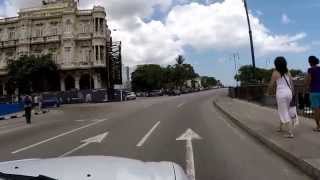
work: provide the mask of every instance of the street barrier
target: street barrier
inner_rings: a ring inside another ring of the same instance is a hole
[[[0,116],[5,116],[3,115],[11,114],[19,112],[23,110],[23,105],[20,103],[16,103],[18,104],[0,104]]]

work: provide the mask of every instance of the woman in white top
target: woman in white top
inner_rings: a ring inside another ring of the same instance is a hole
[[[284,57],[277,57],[274,62],[275,66],[268,89],[269,94],[276,83],[276,96],[278,108],[278,113],[280,117],[280,125],[279,132],[282,132],[284,126],[288,129],[288,133],[284,136],[288,138],[292,138],[294,137],[293,132],[293,117],[291,116],[290,107],[290,103],[293,97],[291,86],[292,83],[291,76],[287,67],[287,63]]]

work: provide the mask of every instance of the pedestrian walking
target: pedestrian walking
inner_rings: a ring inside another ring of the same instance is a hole
[[[319,132],[320,132],[320,71],[319,60],[318,58],[314,56],[310,56],[308,60],[309,60],[309,65],[311,66],[308,70],[308,74],[306,80],[307,87],[309,91],[309,95],[311,106],[314,110],[314,117],[316,124],[317,127],[313,130]]]
[[[37,95],[35,95],[33,99],[33,106],[36,107],[40,106],[39,105],[39,96]],[[37,108],[36,109],[36,114],[40,113],[39,112],[39,109]]]
[[[272,75],[268,90],[268,93],[270,93],[272,88],[276,85],[276,97],[278,108],[278,113],[280,117],[280,123],[279,132],[283,132],[284,128],[288,129],[287,130],[287,134],[284,136],[288,138],[293,138],[294,136],[293,131],[294,125],[298,125],[298,119],[296,107],[293,106],[295,105],[291,105],[293,98],[293,88],[294,88],[291,76],[287,67],[287,63],[285,58],[283,57],[277,57],[274,62],[275,68]]]
[[[31,124],[31,119],[32,103],[32,97],[28,95],[27,94],[24,98],[24,106],[25,114],[26,122],[27,124]]]
[[[43,96],[44,95],[40,94],[38,100],[38,109],[39,113],[42,113],[42,108],[43,100]]]

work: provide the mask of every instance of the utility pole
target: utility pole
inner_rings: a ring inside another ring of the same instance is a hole
[[[244,0],[243,1],[245,8],[246,14],[248,25],[249,33],[250,43],[251,51],[252,61],[253,71],[252,69],[253,73],[252,71],[253,78],[255,78],[255,72],[256,68],[255,61],[255,56],[254,49],[253,40],[251,27],[249,15],[248,10],[247,2],[248,1]]]
[[[235,76],[239,75],[238,74],[237,61],[241,60],[240,59],[239,53],[233,53],[233,58],[234,66]],[[238,82],[235,78],[236,84],[236,86],[238,86]]]

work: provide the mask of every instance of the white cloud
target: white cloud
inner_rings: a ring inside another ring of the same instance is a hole
[[[200,0],[206,4],[197,3],[192,0],[81,0],[80,4],[82,8],[91,8],[94,4],[103,6],[107,9],[108,22],[111,29],[119,29],[113,33],[114,40],[121,40],[123,43],[123,49],[124,63],[132,65],[146,63],[156,63],[165,64],[173,62],[175,56],[183,52],[183,47],[187,45],[199,51],[211,50],[230,51],[246,49],[246,53],[249,46],[248,29],[242,0],[218,0],[214,1],[210,0]],[[273,53],[294,53],[306,51],[307,47],[301,45],[299,41],[305,37],[306,33],[299,33],[295,35],[280,35],[272,33],[259,19],[260,13],[256,10],[257,16],[250,14],[254,38],[255,47],[258,55],[263,55]],[[33,6],[41,4],[41,0],[5,0],[6,6],[5,11],[5,15],[10,16],[16,14],[16,10],[20,8]],[[155,11],[155,7],[159,8],[164,12],[168,12],[168,15],[163,18],[164,22],[152,20],[151,17]],[[172,7],[173,1],[183,3]]]
[[[231,50],[245,48],[249,47],[248,29],[243,5],[241,0],[226,0],[220,3],[215,3],[207,6],[197,3],[193,3],[174,7],[170,12],[166,21],[166,25],[169,30],[178,37],[183,44],[189,45],[198,50]],[[297,42],[305,37],[306,33],[300,33],[292,36],[288,35],[278,35],[273,33],[267,28],[266,28],[258,18],[250,14],[251,21],[255,46],[258,55],[263,55],[273,53],[293,52],[293,53],[305,51],[307,47],[302,46]]]
[[[288,16],[287,14],[283,13],[281,17],[281,22],[284,24],[290,24],[292,21]]]
[[[165,26],[159,21],[152,21],[148,23],[143,22],[140,18],[131,19],[130,23],[126,22],[122,22],[118,25],[117,22],[112,23],[116,26],[125,29],[121,29],[113,33],[114,39],[123,41],[123,51],[124,56],[123,58],[129,65],[133,65],[145,63],[149,63],[168,64],[173,62],[175,57],[179,54],[183,53],[182,45],[172,37],[172,35],[167,31]],[[136,24],[133,29],[126,27],[132,27],[131,23]]]

